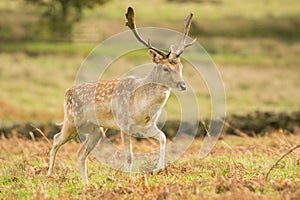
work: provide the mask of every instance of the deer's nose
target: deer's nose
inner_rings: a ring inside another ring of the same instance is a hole
[[[186,83],[182,81],[177,84],[177,88],[182,91],[185,91],[186,89]]]

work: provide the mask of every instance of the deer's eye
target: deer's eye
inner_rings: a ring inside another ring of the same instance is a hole
[[[178,63],[178,61],[174,59],[174,60],[171,61],[171,64],[177,65]]]
[[[170,72],[170,69],[167,67],[163,67],[163,71],[168,72]]]

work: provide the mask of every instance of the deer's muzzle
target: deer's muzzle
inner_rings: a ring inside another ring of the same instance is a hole
[[[185,91],[186,89],[186,83],[182,81],[177,84],[177,88],[182,91]]]

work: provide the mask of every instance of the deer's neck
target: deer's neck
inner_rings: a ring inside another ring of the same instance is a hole
[[[140,99],[145,99],[145,103],[150,105],[149,106],[155,105],[154,104],[163,106],[166,102],[169,96],[170,92],[171,89],[165,85],[161,83],[159,75],[158,67],[156,65],[151,72],[145,77],[142,79],[138,87],[136,88],[137,96],[140,96],[139,100]]]
[[[143,79],[142,79],[141,83],[145,85],[148,84],[149,84],[158,89],[158,88],[163,91],[168,92],[166,91],[170,91],[170,88],[165,85],[161,83],[161,79],[159,71],[158,72],[158,68],[159,67],[155,66],[150,73],[148,73],[146,77]]]
[[[142,90],[145,95],[144,98],[148,100],[146,101],[149,106],[151,106],[155,104],[160,106],[163,107],[167,100],[170,94],[170,91],[171,89],[165,85],[161,83],[159,75],[158,67],[156,65],[151,72],[141,81],[141,92]]]

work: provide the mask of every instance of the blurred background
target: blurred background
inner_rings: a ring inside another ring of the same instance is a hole
[[[159,27],[173,29],[181,32],[183,20],[189,12],[193,12],[195,16],[192,24],[190,36],[198,41],[208,52],[218,67],[225,85],[227,100],[227,115],[246,115],[255,111],[266,112],[284,112],[288,114],[300,110],[300,2],[296,0],[253,0],[249,1],[231,0],[155,0],[149,1],[85,0],[0,0],[0,122],[52,121],[58,122],[63,120],[63,104],[65,90],[73,85],[77,71],[84,59],[95,46],[107,38],[122,31],[129,30],[125,25],[125,13],[128,6],[134,7],[137,15],[137,26],[142,27]],[[195,90],[198,98],[202,116],[209,117],[210,113],[210,97],[204,83],[200,85],[194,84]],[[145,50],[140,53],[132,54],[118,64],[126,66],[134,66],[150,60]],[[177,113],[181,110],[174,105],[176,100],[172,96],[166,107],[172,113]],[[184,73],[186,77],[194,75],[186,66]],[[118,76],[117,67],[114,75]]]

